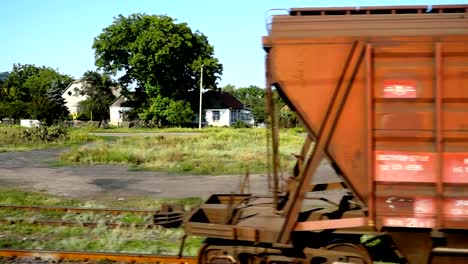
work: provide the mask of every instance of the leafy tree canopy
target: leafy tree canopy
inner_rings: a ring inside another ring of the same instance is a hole
[[[35,97],[45,96],[51,87],[54,82],[59,92],[61,92],[74,80],[71,76],[62,74],[51,68],[43,66],[39,67],[29,64],[15,64],[12,70],[4,81],[0,88],[0,100],[5,101],[13,101],[17,100],[25,102],[30,102]]]
[[[0,84],[0,118],[7,117],[16,119],[25,118],[32,118],[40,120],[50,124],[55,120],[65,119],[68,115],[68,110],[66,109],[64,100],[61,98],[61,94],[73,79],[71,76],[62,74],[51,68],[43,66],[39,67],[29,64],[15,64],[11,72],[7,74],[2,72]]]
[[[122,74],[118,81],[127,88],[135,84],[137,89],[145,92],[142,97],[146,96],[145,100],[149,106],[151,99],[159,96],[166,97],[176,100],[185,100],[191,91],[199,89],[201,64],[204,64],[203,85],[205,89],[216,88],[217,81],[222,71],[222,66],[214,56],[214,48],[209,44],[206,36],[197,31],[193,32],[186,23],[176,23],[175,19],[165,15],[132,14],[127,17],[120,15],[116,17],[111,25],[105,28],[94,40],[93,46],[95,53],[96,64],[99,68],[112,75]]]
[[[85,114],[91,117],[96,120],[100,121],[99,125],[105,120],[109,119],[109,108],[110,106],[116,98],[113,92],[117,87],[116,83],[111,79],[109,75],[100,73],[95,71],[88,71],[83,74],[82,80],[84,83],[82,94],[87,96],[87,99],[79,103],[78,110],[81,114]]]

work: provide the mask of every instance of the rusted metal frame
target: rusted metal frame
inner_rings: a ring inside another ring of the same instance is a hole
[[[295,225],[294,231],[311,231],[329,229],[331,225],[334,228],[349,228],[362,226],[367,225],[368,218],[364,217],[359,217],[357,218],[350,218],[334,219],[328,220],[312,221],[300,222]]]
[[[79,260],[87,261],[90,260],[103,260],[105,259],[113,261],[123,261],[135,263],[146,263],[150,262],[154,263],[175,264],[197,264],[196,258],[192,257],[181,257],[166,255],[136,254],[128,254],[104,252],[95,252],[73,251],[64,251],[42,250],[26,250],[4,249],[0,249],[0,257],[38,257],[58,259]]]
[[[326,155],[325,151],[327,147],[334,129],[347,98],[351,87],[358,70],[361,63],[365,48],[364,44],[359,41],[354,41],[335,90],[330,104],[325,115],[323,123],[318,134],[316,145],[313,150],[311,157],[308,161],[301,175],[296,188],[290,197],[287,205],[285,221],[278,235],[277,242],[286,244],[289,239],[290,234],[293,230],[306,192],[308,192],[309,183],[320,162]],[[342,87],[346,76],[349,76],[349,81]]]
[[[285,243],[286,239],[290,230],[292,230],[294,223],[297,218],[297,212],[299,212],[303,197],[305,197],[305,186],[309,187],[310,179],[318,164],[324,156],[323,149],[318,145],[323,144],[323,137],[322,135],[328,119],[340,90],[341,85],[344,79],[347,70],[350,64],[357,44],[353,42],[350,52],[345,62],[343,70],[337,83],[337,86],[333,93],[332,100],[328,107],[322,124],[316,138],[316,146],[311,152],[311,158],[304,164],[304,168],[302,169],[298,180],[297,185],[290,196],[288,204],[284,211],[286,219],[278,237],[278,242]]]
[[[266,97],[267,111],[270,117],[271,134],[272,146],[273,152],[272,150],[273,161],[272,159],[273,171],[273,185],[274,207],[277,211],[278,207],[278,193],[279,185],[278,172],[279,160],[278,149],[279,145],[278,138],[278,129],[276,120],[274,115],[275,115],[273,99],[271,83],[270,82],[270,74],[267,69],[267,78]],[[269,59],[267,55],[267,66]],[[267,68],[268,70],[268,65]]]
[[[234,205],[234,194],[232,194],[229,199],[226,210],[226,216],[223,223],[228,224],[231,219],[233,215]]]
[[[267,161],[266,165],[267,169],[267,179],[268,191],[272,191],[271,167],[271,163],[270,142],[270,136],[269,131],[270,130],[266,129],[266,155]],[[271,93],[271,83],[270,79],[269,62],[269,54],[268,52],[265,56],[265,71],[266,87],[267,93],[269,88]],[[265,104],[268,115],[269,107],[269,101],[268,96],[265,96]],[[277,203],[275,201],[275,207]],[[268,118],[267,121],[268,123]]]
[[[336,117],[332,121],[331,125],[330,134],[326,134],[326,141],[323,148],[325,156],[332,156],[328,153],[327,149],[331,140],[331,136],[333,135],[333,131],[335,131],[340,116],[345,104],[353,83],[356,75],[362,62],[366,50],[366,46],[363,40],[356,40],[357,45],[360,47],[358,55],[356,64],[349,64],[353,65],[351,73],[349,80],[346,84],[345,88],[344,97],[341,103],[337,103]],[[357,195],[353,187],[348,180],[346,176],[343,179],[347,186],[350,186],[352,191],[353,195]],[[334,103],[338,100],[335,100],[336,96],[335,94],[332,102]],[[341,77],[346,76],[346,70]],[[326,118],[327,118],[329,113],[327,113]],[[339,81],[342,82],[342,80]],[[339,87],[342,85],[338,86]]]
[[[437,247],[433,249],[432,248],[432,252],[438,254],[451,254],[455,255],[457,254],[464,255],[468,255],[468,249],[462,248],[455,248],[441,247]]]
[[[274,185],[273,188],[274,196],[276,200],[275,205],[276,210],[278,210],[278,194],[280,186],[279,185],[280,162],[279,155],[279,130],[277,117],[275,114],[275,107],[272,96],[271,98],[271,109],[272,125],[272,129],[273,159],[273,177],[274,175],[273,181]]]
[[[328,190],[347,189],[348,189],[348,187],[344,181],[340,181],[338,182],[333,182],[318,184],[310,184],[309,187],[309,191],[312,192],[323,191]]]
[[[335,44],[341,42],[350,42],[350,36],[345,36],[325,37],[315,38],[313,36],[309,37],[305,37],[298,39],[287,37],[272,37],[267,39],[263,39],[265,45],[290,45],[294,46],[316,44]],[[387,42],[396,43],[408,41],[407,37],[403,36],[369,36],[365,38],[361,38],[362,41],[366,41],[372,43],[383,42]],[[461,35],[455,35],[452,34],[448,35],[444,35],[439,37],[440,41],[454,42],[461,41],[466,41],[466,37]],[[426,36],[411,36],[413,43],[429,42],[434,40],[430,37]]]
[[[185,247],[186,238],[188,237],[187,234],[184,234],[181,239],[181,243],[179,249],[179,251],[177,255],[178,258],[182,258],[183,256],[183,251]]]
[[[437,163],[437,175],[436,189],[437,193],[436,202],[436,208],[437,216],[435,228],[439,229],[444,226],[443,219],[443,167],[443,147],[442,142],[443,138],[442,131],[442,117],[442,76],[443,72],[442,57],[442,42],[435,42],[435,82],[436,80],[435,90],[436,132],[436,139]]]
[[[368,6],[360,7],[359,11],[364,11],[371,10],[369,11],[380,10],[386,10],[390,11],[395,10],[426,10],[428,6],[420,5],[411,5],[407,6]],[[319,7],[315,8],[303,7],[297,8],[291,8],[289,12],[318,11],[356,11],[356,7],[331,7],[323,8]],[[432,9],[442,10],[443,9],[462,9],[467,6],[463,4],[455,4],[453,5],[432,5]]]
[[[373,48],[372,44],[368,43],[366,47],[365,63],[366,71],[366,91],[367,121],[367,164],[368,186],[368,198],[367,205],[369,221],[369,225],[374,226],[375,222],[375,197],[374,164],[374,109],[373,72]]]
[[[250,192],[250,175],[248,169],[246,173],[241,179],[240,188],[240,194],[244,194],[245,189],[247,188],[248,192]]]
[[[311,135],[307,135],[307,136],[304,142],[301,150],[299,155],[295,155],[296,159],[297,159],[296,163],[295,168],[297,168],[297,174],[296,176],[296,171],[293,172],[294,176],[289,179],[292,180],[296,180],[303,170],[305,166],[304,165],[308,159],[308,155],[311,151],[313,149],[312,142],[313,141]]]
[[[267,177],[267,185],[268,191],[272,192],[273,188],[272,189],[272,184],[271,165],[271,153],[270,148],[271,144],[270,141],[270,137],[271,137],[268,129],[266,129],[266,134],[265,132],[266,138],[266,155],[267,163],[266,161]]]
[[[312,141],[312,140],[310,136],[308,134],[307,136],[302,147],[301,151],[299,156],[297,156],[298,160],[298,164],[299,168],[301,168],[303,163],[306,161],[307,157],[307,152],[308,154],[311,147]]]

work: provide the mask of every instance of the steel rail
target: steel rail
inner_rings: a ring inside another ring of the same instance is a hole
[[[196,264],[198,260],[194,257],[182,256],[182,257],[167,255],[139,254],[123,253],[97,252],[73,251],[62,251],[40,250],[29,250],[7,249],[0,249],[0,257],[4,257],[15,258],[19,257],[26,258],[40,258],[47,259],[68,260],[91,261],[107,260],[123,262],[138,263],[149,263],[172,264]]]
[[[112,222],[101,222],[79,221],[64,221],[42,220],[38,220],[16,219],[0,219],[0,224],[12,225],[17,224],[43,225],[46,226],[65,226],[72,227],[70,226],[87,227],[92,227],[105,226],[110,229],[117,228],[144,228],[149,229],[158,226],[154,224],[135,224]]]

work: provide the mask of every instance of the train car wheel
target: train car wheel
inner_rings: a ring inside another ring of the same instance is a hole
[[[342,259],[340,259],[340,263],[365,264],[372,264],[373,262],[370,256],[367,251],[362,245],[350,243],[340,243],[338,244],[331,244],[326,247],[327,250],[331,250],[335,251],[353,253],[349,255],[345,254],[344,253]]]

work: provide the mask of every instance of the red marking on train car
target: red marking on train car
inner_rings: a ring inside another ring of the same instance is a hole
[[[421,228],[433,228],[435,225],[435,220],[431,218],[416,218],[394,217],[386,217],[384,218],[383,219],[383,224],[384,226],[397,227],[402,227]]]
[[[417,152],[382,151],[375,151],[375,178],[377,181],[396,182],[435,182],[436,178],[435,167],[436,169],[435,153]]]
[[[417,93],[416,86],[415,82],[410,80],[386,80],[383,84],[383,97],[386,98],[415,98],[417,97]]]
[[[444,165],[444,182],[451,183],[468,183],[468,153],[444,153],[443,157],[444,157],[443,163]]]

